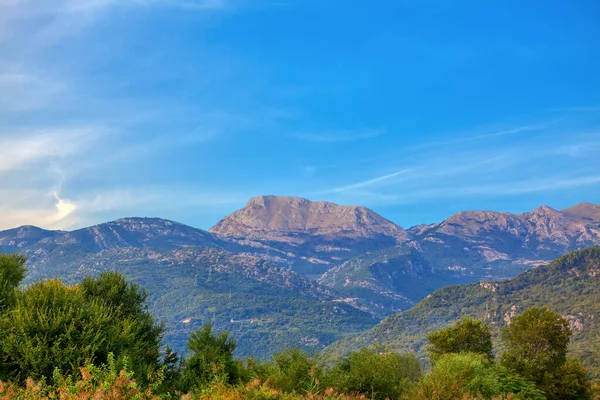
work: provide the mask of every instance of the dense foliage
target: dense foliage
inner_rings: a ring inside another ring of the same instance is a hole
[[[162,326],[156,324],[144,305],[145,295],[136,285],[129,283],[117,273],[105,273],[96,278],[88,278],[81,285],[69,286],[57,280],[40,281],[22,290],[16,290],[14,303],[0,314],[0,370],[5,378],[21,382],[30,377],[36,379],[51,378],[55,369],[62,373],[73,373],[77,367],[90,364],[99,365],[106,363],[111,352],[120,362],[128,357],[132,362],[131,368],[143,379],[148,373],[158,368],[160,354],[159,349],[163,330]],[[10,268],[21,269],[26,261],[22,257],[20,266],[14,263],[12,258],[0,263],[2,269]]]
[[[293,272],[255,257],[236,254],[220,249],[188,247],[171,250],[156,248],[120,248],[87,254],[78,248],[60,248],[51,252],[27,274],[26,284],[50,277],[59,277],[67,283],[77,283],[85,276],[97,276],[100,271],[116,271],[147,290],[148,296],[146,300],[149,309],[156,319],[166,323],[165,340],[177,352],[186,353],[189,334],[210,323],[216,331],[228,331],[237,341],[235,355],[239,357],[253,356],[262,359],[270,358],[272,352],[295,346],[307,351],[317,351],[348,334],[357,334],[375,325],[378,321],[369,314],[342,302],[331,301],[336,298],[323,287]]]
[[[430,333],[427,337],[431,344],[429,352],[432,359],[436,360],[446,353],[473,353],[482,354],[490,360],[494,359],[490,328],[480,321],[469,318],[464,318],[453,326],[434,332]]]
[[[236,343],[227,332],[216,333],[209,323],[191,334],[188,343],[189,354],[181,357],[167,349],[160,358],[159,348],[163,330],[146,308],[146,293],[116,272],[88,278],[73,286],[54,280],[41,281],[23,288],[17,286],[20,279],[13,279],[9,297],[13,298],[0,313],[0,399],[174,399],[320,399],[431,400],[478,399],[581,400],[592,399],[592,387],[582,363],[567,356],[571,333],[568,320],[547,308],[533,307],[514,317],[501,331],[502,345],[494,354],[490,330],[482,321],[465,317],[455,325],[429,333],[431,355],[434,361],[429,370],[425,372],[415,354],[401,354],[382,347],[362,348],[339,359],[325,359],[319,354],[310,355],[297,348],[290,348],[274,354],[270,361],[249,359],[243,362],[234,357]],[[0,257],[0,269],[8,276],[17,276],[24,266],[25,258]]]

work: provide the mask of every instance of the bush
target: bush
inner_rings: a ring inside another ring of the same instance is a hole
[[[29,377],[38,380],[52,377],[55,368],[64,373],[73,373],[76,367],[94,363],[98,365],[107,361],[111,346],[119,332],[114,327],[112,312],[99,301],[86,302],[78,288],[66,286],[58,280],[39,282],[31,286],[24,292],[17,294],[16,305],[0,318],[0,346],[3,358],[2,366],[3,378],[22,382]]]
[[[268,383],[271,388],[288,393],[293,392],[305,393],[309,391],[318,389],[322,375],[322,369],[318,366],[316,357],[310,356],[295,347],[291,349],[287,349],[279,353],[274,354]]]
[[[412,355],[393,353],[380,353],[363,347],[359,352],[352,353],[349,357],[341,361],[331,370],[326,373],[324,380],[325,386],[335,388],[338,392],[357,394],[364,394],[374,399],[398,399],[409,392],[411,387],[421,376],[421,367],[419,361]]]
[[[37,382],[30,378],[26,380],[24,386],[19,386],[9,383],[0,382],[0,399],[44,399],[57,398],[66,400],[95,399],[115,400],[126,399],[152,400],[161,398],[153,393],[153,388],[161,383],[162,378],[160,374],[154,377],[152,384],[148,389],[142,389],[133,378],[134,374],[127,369],[119,370],[113,356],[109,355],[107,364],[98,367],[92,364],[80,368],[77,376],[62,374],[57,368],[53,374],[53,386],[47,385],[43,380]],[[124,359],[125,366],[128,360]]]
[[[463,353],[459,354],[446,354],[439,357],[428,374],[421,379],[414,398],[425,400],[451,400],[467,398],[478,398],[489,399],[501,393],[501,386],[493,365],[484,355],[472,353]]]
[[[159,368],[159,349],[162,327],[155,325],[151,316],[143,308],[143,296],[135,298],[136,307],[124,308],[109,295],[91,294],[84,287],[105,287],[111,282],[122,282],[130,295],[137,293],[137,287],[129,284],[118,274],[87,279],[87,286],[68,286],[57,280],[42,281],[16,292],[14,305],[0,316],[0,367],[1,378],[22,383],[29,377],[38,380],[45,378],[51,380],[55,369],[64,374],[75,374],[79,366],[92,364],[98,366],[107,363],[109,353],[113,353],[118,361],[128,357],[132,369],[142,384],[146,384],[146,377]],[[122,296],[125,302],[127,296]]]
[[[431,344],[429,348],[430,356],[434,361],[444,354],[451,353],[479,353],[485,355],[491,362],[494,358],[491,337],[491,332],[488,326],[482,323],[482,321],[469,318],[464,318],[454,325],[450,327],[432,333],[428,335],[428,339]]]
[[[497,372],[502,394],[507,395],[512,394],[514,399],[525,400],[546,400],[546,397],[542,391],[533,383],[516,374],[510,372],[505,368],[501,366],[496,366],[496,370]]]
[[[16,253],[14,254],[0,254],[0,311],[12,306],[15,300],[15,290],[24,278],[26,271],[25,262],[26,264],[26,257]]]
[[[184,362],[184,370],[183,374],[184,390],[205,386],[215,379],[220,379],[229,384],[236,383],[239,381],[242,374],[243,365],[238,361],[234,360],[233,353],[236,347],[235,341],[229,337],[228,332],[223,332],[218,335],[213,334],[211,325],[207,323],[203,328],[192,333],[189,338],[188,343],[188,348],[192,353]]]

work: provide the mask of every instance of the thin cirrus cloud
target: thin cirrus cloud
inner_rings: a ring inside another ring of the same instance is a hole
[[[96,139],[102,134],[98,129],[85,127],[86,128],[70,128],[51,130],[39,130],[26,134],[22,132],[0,132],[0,172],[6,173],[29,165],[33,165],[39,162],[47,162],[56,159],[61,159],[73,155],[78,154],[91,144]]]
[[[372,178],[328,189],[322,192],[330,194],[345,203],[360,201],[369,205],[382,204],[417,204],[423,201],[446,199],[498,198],[597,186],[600,182],[594,157],[597,134],[587,130],[579,133],[569,124],[556,128],[550,124],[538,124],[506,129],[497,132],[475,136],[467,135],[440,143],[424,143],[422,148],[411,148],[410,153],[396,153],[393,157],[403,160],[404,167],[393,173],[385,173]],[[378,163],[394,164],[393,159],[379,156]],[[515,138],[498,142],[496,138],[513,135],[522,135]],[[406,160],[411,158],[413,163],[408,165]]]
[[[354,202],[358,199],[363,203],[367,202],[374,205],[406,205],[442,199],[448,200],[453,199],[491,198],[520,196],[538,193],[549,192],[593,186],[600,184],[600,176],[564,177],[558,176],[539,179],[521,180],[497,184],[465,185],[439,187],[431,186],[400,192],[396,191],[384,192],[379,192],[367,190],[357,190],[346,193],[337,201]]]
[[[99,11],[113,7],[145,7],[156,6],[179,7],[201,10],[217,10],[226,8],[231,6],[231,1],[225,0],[50,0],[41,2],[30,0],[0,0],[0,8],[19,15],[22,10],[29,9],[29,15],[34,15],[38,13],[75,13]]]
[[[395,172],[384,175],[371,179],[365,181],[359,182],[345,186],[334,188],[327,191],[326,192],[334,193],[345,192],[363,188],[371,186],[392,180],[392,179],[400,176],[405,175],[414,170],[416,168],[406,168]]]

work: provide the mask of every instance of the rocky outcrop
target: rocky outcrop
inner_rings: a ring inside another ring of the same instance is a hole
[[[315,202],[302,198],[279,196],[260,196],[250,200],[245,207],[226,217],[209,230],[210,232],[239,244],[251,246],[257,251],[277,255],[277,260],[304,274],[317,276],[353,257],[364,253],[394,246],[409,241],[409,236],[405,230],[371,210],[360,206],[344,206],[322,201]]]
[[[302,198],[279,196],[259,196],[250,200],[244,208],[226,217],[209,230],[221,236],[246,237],[275,240],[282,237],[290,238],[292,233],[304,233],[317,236],[361,238],[371,238],[379,236],[386,236],[395,238],[401,242],[406,240],[408,235],[405,230],[371,210],[361,206],[342,206],[332,203],[321,201],[315,202]]]
[[[489,261],[494,261],[489,258],[490,254],[494,259],[515,260],[520,259],[524,262],[551,259],[575,249],[600,243],[600,206],[588,203],[582,203],[573,207],[559,211],[547,206],[542,206],[530,212],[516,214],[488,211],[469,211],[457,213],[441,223],[426,226],[420,225],[409,230],[419,242],[444,244],[457,239],[472,251],[480,254]]]

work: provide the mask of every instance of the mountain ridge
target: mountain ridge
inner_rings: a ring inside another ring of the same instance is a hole
[[[514,214],[489,211],[467,211],[456,214],[437,224],[421,225],[405,230],[368,209],[289,197],[262,196],[250,200],[246,205],[254,210],[237,210],[244,218],[258,214],[254,234],[247,237],[207,231],[165,219],[131,217],[70,231],[51,231],[29,226],[0,231],[0,252],[23,252],[29,259],[28,283],[34,278],[57,277],[77,280],[85,273],[96,273],[110,267],[132,273],[139,284],[157,289],[166,300],[151,307],[167,320],[183,306],[199,318],[189,317],[193,321],[211,321],[201,307],[219,308],[219,300],[228,306],[212,314],[222,329],[230,329],[225,314],[250,315],[249,321],[283,321],[263,305],[270,302],[293,311],[287,318],[284,329],[261,331],[255,326],[248,334],[236,329],[244,355],[254,354],[253,342],[270,343],[276,347],[289,343],[296,333],[313,332],[302,336],[308,346],[324,347],[344,332],[351,334],[395,312],[408,310],[434,290],[450,284],[462,284],[510,278],[537,265],[545,264],[568,251],[600,243],[600,205],[582,203],[560,211],[544,206],[522,214]],[[251,291],[238,294],[239,305],[229,298],[232,282]],[[186,307],[174,299],[174,292],[188,297],[201,306]],[[292,296],[273,297],[271,293],[282,293],[282,279],[290,284]],[[317,330],[311,330],[307,321],[311,318],[305,311],[309,309],[320,322]],[[198,269],[204,278],[195,285],[188,272]],[[189,294],[171,283],[170,279],[185,283]],[[215,271],[222,278],[209,280],[210,271]],[[172,277],[164,267],[175,268]],[[335,323],[329,327],[327,320],[333,316]],[[174,321],[183,333],[187,328]],[[278,266],[264,268],[260,264]],[[308,295],[312,291],[321,298]]]
[[[492,327],[497,342],[500,329],[509,324],[512,318],[531,306],[546,306],[560,313],[569,320],[573,335],[571,354],[578,356],[592,372],[596,378],[600,377],[600,245],[568,253],[545,265],[528,270],[509,280],[499,281],[486,281],[465,285],[449,286],[434,291],[411,309],[391,315],[374,327],[355,337],[342,339],[326,348],[326,354],[335,358],[365,346],[375,345],[402,352],[417,352],[422,358],[426,358],[425,344],[428,333],[445,327],[464,317],[479,318]]]

